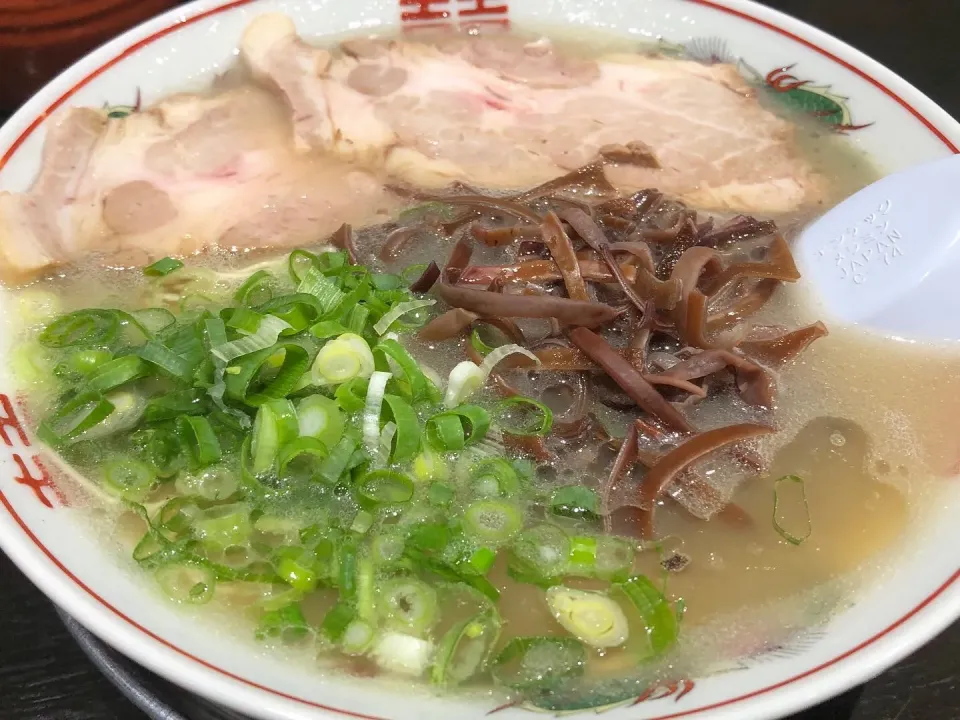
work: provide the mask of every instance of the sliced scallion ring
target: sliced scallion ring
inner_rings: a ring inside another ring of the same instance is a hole
[[[379,504],[391,504],[408,502],[414,495],[414,482],[409,476],[403,473],[391,470],[382,469],[368,472],[358,480],[357,485],[359,494],[372,502]]]
[[[345,333],[323,345],[318,353],[311,369],[311,376],[314,384],[319,386],[340,384],[358,378],[369,378],[375,370],[375,362],[373,354],[369,346],[363,338],[353,333]]]
[[[553,412],[543,403],[524,396],[513,396],[499,402],[493,412],[494,420],[503,431],[514,435],[529,436],[527,435],[545,436],[549,434],[552,428],[553,420]]]
[[[805,481],[797,475],[787,475],[777,479],[774,484],[773,523],[775,531],[788,542],[794,545],[800,545],[809,538],[813,531],[808,501],[805,490]],[[781,521],[780,512],[782,486],[786,484],[793,486],[798,486],[804,514],[805,526],[804,535],[797,535],[787,530]]]
[[[254,307],[270,300],[273,295],[273,291],[271,286],[273,279],[268,271],[261,269],[250,275],[235,292],[234,297],[235,302],[242,306]]]
[[[494,678],[501,684],[517,690],[545,689],[583,674],[586,661],[586,652],[581,642],[573,638],[551,637],[515,637],[503,648],[495,660],[492,671]]]
[[[76,311],[62,316],[48,325],[39,335],[38,340],[42,345],[52,348],[61,348],[79,346],[107,345],[116,338],[120,330],[120,321],[116,311],[91,309]]]
[[[653,657],[661,654],[675,643],[678,636],[679,626],[677,615],[665,597],[646,576],[637,575],[624,582],[613,586],[623,593],[638,612],[645,626],[647,641],[644,657]]]
[[[148,492],[156,480],[156,475],[152,468],[147,464],[132,458],[117,458],[107,461],[103,468],[103,483],[108,490],[126,499],[139,500]]]
[[[501,623],[499,615],[494,608],[490,608],[458,623],[445,633],[439,644],[431,673],[431,680],[433,684],[443,687],[452,687],[460,684],[482,672],[500,635]]]
[[[165,257],[144,268],[143,272],[145,276],[154,277],[163,277],[184,267],[184,263],[180,260],[169,257]]]
[[[412,578],[398,578],[385,582],[380,590],[380,598],[378,604],[378,610],[385,624],[391,629],[419,636],[424,634],[432,627],[439,617],[439,607],[435,590],[428,583]]]
[[[87,377],[87,384],[90,390],[105,393],[127,383],[142,377],[146,374],[147,366],[141,358],[134,355],[121,356],[100,365],[91,373]]]
[[[202,416],[189,416],[185,415],[178,418],[177,423],[178,432],[182,442],[189,452],[194,466],[200,468],[208,466],[221,460],[222,454],[220,443],[207,418]]]
[[[172,563],[159,567],[155,572],[155,578],[166,595],[175,602],[193,604],[204,604],[210,601],[214,594],[216,586],[216,576],[212,568],[196,563]]]
[[[429,418],[425,426],[425,438],[428,444],[436,450],[442,452],[454,452],[460,450],[465,446],[477,443],[485,437],[490,425],[489,414],[483,408],[473,405],[462,405],[454,409],[437,414]]]
[[[513,503],[498,499],[483,499],[473,503],[466,508],[463,515],[464,533],[484,543],[499,543],[506,542],[521,530],[523,523],[523,516],[519,508]]]
[[[617,647],[625,643],[629,635],[629,628],[627,619],[619,605],[612,599],[603,593],[580,590],[557,585],[546,590],[546,600],[551,612],[558,623],[573,635],[586,644],[599,648]]]

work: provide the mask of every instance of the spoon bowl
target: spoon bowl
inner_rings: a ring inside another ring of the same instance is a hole
[[[799,269],[827,311],[843,322],[861,325],[884,334],[912,340],[931,341],[960,340],[960,293],[957,286],[960,281],[960,205],[955,192],[960,183],[960,156],[953,156],[927,163],[885,177],[848,198],[806,228],[797,239],[794,250]]]

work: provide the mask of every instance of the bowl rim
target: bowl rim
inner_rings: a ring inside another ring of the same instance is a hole
[[[386,718],[334,707],[277,690],[219,667],[188,652],[135,621],[78,578],[36,536],[1,490],[0,503],[22,531],[22,535],[0,533],[4,552],[47,596],[106,642],[145,667],[194,692],[241,710],[243,702],[264,693],[278,700],[344,717],[382,720]],[[656,716],[649,720],[667,720],[697,716],[759,698],[761,702],[736,711],[738,720],[782,717],[869,680],[933,638],[960,616],[960,567],[933,592],[896,621],[829,661],[751,692],[690,709]],[[153,42],[201,20],[251,4],[257,0],[193,0],[134,27],[82,58],[43,87],[0,128],[0,171],[40,125],[91,80]],[[703,6],[764,28],[792,40],[852,72],[898,103],[940,140],[951,153],[960,154],[960,124],[930,98],[883,65],[835,37],[789,15],[748,0],[676,0]],[[25,437],[16,420],[0,419],[0,426],[12,424]],[[1,426],[0,434],[7,445],[11,444]],[[840,665],[842,672],[821,672]],[[791,685],[790,694],[776,692]],[[277,709],[276,715],[295,716]]]

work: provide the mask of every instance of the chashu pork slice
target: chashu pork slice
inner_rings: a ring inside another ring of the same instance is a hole
[[[48,132],[40,173],[28,192],[0,194],[0,280],[20,283],[59,266],[94,257],[118,266],[144,265],[164,256],[185,256],[218,247],[228,250],[294,246],[322,241],[343,222],[362,223],[390,213],[397,205],[376,179],[333,158],[302,154],[295,147],[288,113],[272,94],[256,87],[239,87],[208,96],[185,94],[173,96],[146,110],[121,118],[109,118],[100,110],[73,108]]]
[[[762,106],[755,91],[730,64],[706,64],[623,53],[594,60],[558,52],[548,41],[529,42],[515,35],[453,36],[427,43],[373,38],[346,41],[337,54],[311,46],[298,37],[292,21],[277,13],[255,18],[241,40],[241,54],[256,79],[286,98],[299,145],[333,151],[346,160],[385,165],[390,173],[415,185],[441,186],[457,180],[493,189],[530,188],[602,156],[610,179],[623,189],[654,187],[703,208],[776,213],[789,212],[821,201],[825,183],[797,148],[794,126]]]

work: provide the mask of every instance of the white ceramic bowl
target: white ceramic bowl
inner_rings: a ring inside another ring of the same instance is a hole
[[[198,0],[133,30],[83,59],[38,93],[0,131],[0,188],[24,190],[38,169],[44,133],[62,108],[72,105],[129,105],[140,95],[147,104],[173,91],[202,86],[232,62],[242,29],[256,14],[275,9],[290,14],[304,35],[397,29],[460,19],[472,22],[585,26],[650,40],[661,38],[675,50],[702,59],[739,60],[743,72],[780,101],[814,103],[828,121],[889,171],[958,152],[960,126],[935,104],[890,71],[832,37],[781,14],[743,0],[443,0]],[[120,567],[87,524],[80,522],[36,463],[29,433],[17,418],[16,389],[9,376],[0,382],[0,543],[8,555],[49,596],[93,632],[146,667],[195,692],[258,718],[483,718],[491,704],[401,694],[372,684],[321,676],[309,663],[289,664],[234,637],[216,637],[202,621],[162,602],[130,568]],[[651,690],[636,703],[605,713],[609,720],[686,718],[746,720],[781,717],[859,684],[907,655],[960,616],[960,523],[960,483],[944,478],[940,500],[922,527],[914,527],[896,571],[869,590],[855,605],[801,643],[748,658],[721,674]],[[524,709],[505,709],[497,720],[530,716]],[[0,359],[6,355],[8,340],[0,336]],[[0,297],[0,317],[10,303]]]

